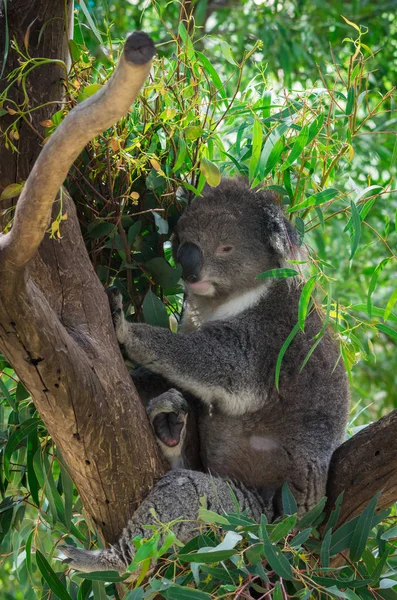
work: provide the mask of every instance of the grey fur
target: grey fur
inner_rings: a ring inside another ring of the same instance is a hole
[[[328,468],[332,452],[343,441],[348,414],[349,394],[346,375],[334,340],[329,332],[325,334],[302,371],[301,366],[313,343],[313,338],[322,328],[321,318],[314,309],[308,316],[304,331],[297,334],[286,351],[282,364],[278,391],[275,386],[275,367],[280,348],[297,322],[300,288],[283,280],[271,279],[257,280],[255,276],[264,271],[283,266],[287,258],[296,257],[296,233],[271,194],[256,192],[239,180],[224,180],[218,188],[206,190],[203,198],[197,198],[180,218],[173,240],[175,257],[184,243],[189,251],[183,252],[184,267],[189,274],[183,322],[179,334],[149,325],[128,323],[120,310],[121,297],[113,294],[110,298],[118,340],[131,360],[154,373],[162,392],[169,386],[181,389],[197,415],[196,434],[199,440],[199,468],[218,477],[238,483],[238,497],[241,507],[247,506],[255,518],[263,510],[272,518],[280,487],[287,481],[296,499],[300,515],[311,509],[324,494]],[[126,565],[131,555],[130,538],[142,531],[142,525],[154,522],[148,509],[154,504],[162,522],[181,516],[196,519],[200,495],[207,494],[213,510],[233,508],[228,487],[223,480],[192,471],[173,471],[160,481],[132,518],[118,547],[107,552],[107,557],[122,556]],[[191,524],[181,525],[178,534],[187,539],[192,533]],[[86,563],[73,555],[71,565],[82,570]],[[90,569],[100,568],[104,560],[103,552],[100,560],[91,561]],[[190,436],[185,433],[180,447],[181,457]]]

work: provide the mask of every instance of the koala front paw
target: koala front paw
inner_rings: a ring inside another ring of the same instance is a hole
[[[111,312],[112,317],[114,321],[118,319],[122,314],[122,296],[120,292],[116,286],[111,286],[105,290],[108,297],[109,304]]]
[[[116,286],[109,287],[105,290],[107,294],[113,322],[119,344],[125,344],[126,339],[125,339],[128,332],[127,322],[124,315],[123,311],[122,300],[122,296],[120,292]]]
[[[171,389],[159,396],[151,400],[147,408],[147,413],[152,426],[155,433],[167,458],[169,458],[168,454],[163,446],[169,449],[173,449],[173,457],[176,453],[176,450],[181,449],[185,435],[188,412],[188,405],[185,399],[181,393],[175,389]]]

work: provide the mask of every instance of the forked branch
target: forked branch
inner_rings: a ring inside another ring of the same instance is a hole
[[[128,37],[118,67],[106,85],[96,94],[74,108],[60,125],[45,145],[27,180],[17,204],[13,226],[10,232],[0,237],[0,250],[8,268],[13,267],[18,269],[24,266],[31,260],[43,239],[49,224],[52,205],[60,187],[65,179],[71,165],[88,142],[123,117],[138,94],[150,70],[152,59],[155,52],[153,41],[144,32],[135,32]]]

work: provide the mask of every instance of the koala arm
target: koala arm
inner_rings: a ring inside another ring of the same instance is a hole
[[[218,395],[224,398],[225,390],[229,393],[237,392],[236,385],[237,380],[240,386],[245,387],[245,382],[249,382],[249,373],[241,369],[241,364],[247,364],[244,348],[241,337],[234,328],[229,328],[223,323],[221,328],[214,324],[186,334],[175,334],[168,330],[143,324],[134,324],[127,322],[121,314],[115,323],[118,342],[123,345],[126,353],[131,360],[167,378],[172,384],[192,393],[209,403]]]

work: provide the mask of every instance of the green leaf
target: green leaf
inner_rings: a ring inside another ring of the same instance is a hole
[[[94,221],[92,226],[89,227],[88,234],[90,238],[98,239],[99,238],[106,237],[116,231],[116,228],[114,224],[107,222],[100,222]]]
[[[202,157],[200,163],[200,171],[204,176],[208,184],[212,187],[216,187],[220,184],[221,178],[221,174],[219,169],[217,165],[205,157]]]
[[[79,62],[80,59],[82,54],[81,50],[79,46],[74,40],[70,39],[68,41],[71,57],[73,62]]]
[[[282,152],[284,148],[284,141],[281,137],[274,145],[271,151],[267,160],[266,165],[261,178],[265,178],[273,169],[278,163]]]
[[[277,269],[272,269],[264,272],[256,276],[256,279],[272,278],[276,278],[280,279],[284,278],[295,277],[300,274],[294,269],[288,268],[275,268]]]
[[[6,445],[4,452],[4,471],[5,475],[8,480],[10,479],[10,460],[13,453],[17,448],[22,441],[31,433],[36,430],[40,423],[39,419],[35,418],[31,418],[26,420],[19,426],[13,432],[10,436]]]
[[[142,223],[140,221],[136,221],[134,224],[129,227],[127,236],[128,244],[129,248],[131,249],[137,237],[141,230]]]
[[[164,289],[172,289],[178,283],[181,278],[181,268],[179,264],[174,268],[162,257],[156,257],[146,262],[145,267],[153,277],[158,284]]]
[[[325,117],[325,115],[326,114],[322,113],[310,124],[309,129],[309,134],[307,143],[309,144],[316,136],[321,129],[324,123]]]
[[[287,168],[292,165],[294,161],[298,158],[306,146],[308,141],[309,135],[309,128],[306,124],[301,130],[299,134],[296,138],[287,159],[284,163],[280,169],[280,171],[284,171]]]
[[[217,513],[213,511],[208,510],[203,507],[199,507],[199,519],[206,523],[213,524],[230,525],[229,520],[224,516],[222,516]]]
[[[335,586],[331,586],[324,589],[332,596],[338,599],[341,598],[349,600],[362,600],[356,593],[349,589],[345,589],[343,593],[339,588]]]
[[[262,127],[260,121],[256,119],[254,119],[252,134],[252,151],[250,160],[249,165],[249,180],[253,182],[255,175],[258,168],[258,163],[260,155],[262,144]]]
[[[231,64],[235,67],[236,66],[236,62],[234,58],[233,57],[230,46],[226,41],[222,40],[221,39],[220,44],[222,53],[224,58]]]
[[[308,513],[303,516],[299,523],[299,527],[302,528],[318,524],[317,522],[320,516],[323,512],[326,502],[326,497],[323,497]]]
[[[336,530],[333,534],[331,539],[330,550],[330,555],[332,556],[339,553],[348,548],[354,531],[358,520],[358,516],[350,521],[344,524]]]
[[[195,125],[190,125],[192,126],[188,126],[184,129],[184,133],[185,139],[190,140],[196,140],[201,137],[203,133],[203,129],[199,126]]]
[[[332,528],[328,529],[325,535],[321,546],[320,555],[320,559],[322,566],[322,567],[327,568],[329,567],[330,559],[330,547],[332,532]]]
[[[145,320],[148,324],[162,327],[169,328],[169,319],[167,311],[164,305],[158,297],[150,290],[149,290],[145,296],[142,307]]]
[[[296,535],[290,542],[290,546],[295,549],[300,548],[309,538],[312,532],[312,528],[310,527],[303,530]]]
[[[95,83],[90,85],[86,86],[81,93],[77,98],[77,102],[80,103],[86,100],[98,92],[103,86],[100,84]]]
[[[312,291],[315,285],[318,277],[314,275],[308,279],[303,288],[300,295],[298,310],[298,319],[299,325],[301,330],[304,331],[304,327],[307,315],[309,304],[311,297]]]
[[[136,570],[139,566],[142,563],[148,559],[152,559],[156,556],[159,539],[159,534],[156,534],[151,538],[143,543],[138,549],[135,555],[133,560],[127,569],[128,572],[132,572]]]
[[[73,492],[73,482],[65,468],[62,464],[60,464],[62,483],[64,502],[64,509],[65,525],[69,531],[72,523]]]
[[[3,200],[8,200],[18,196],[21,192],[23,188],[24,184],[22,183],[14,183],[5,187],[2,192],[0,196],[0,201]]]
[[[358,207],[359,212],[361,221],[363,221],[366,216],[376,200],[376,198],[372,198]],[[362,191],[356,196],[355,201],[356,206],[358,206],[358,202],[370,191],[377,189],[383,189],[383,187],[378,185],[371,185],[366,188]],[[344,229],[344,232],[348,231],[353,225],[353,219],[351,216],[348,222]]]
[[[295,499],[289,487],[287,482],[284,482],[282,486],[282,501],[284,513],[287,515],[293,515],[297,513],[297,504]]]
[[[61,600],[73,600],[69,594],[66,589],[60,581],[50,565],[40,551],[36,548],[36,559],[37,565],[43,577],[51,590],[55,595],[55,596]]]
[[[392,338],[393,340],[397,341],[397,331],[390,327],[390,326],[383,324],[376,324],[375,326],[377,330],[378,330]]]
[[[284,596],[282,591],[281,586],[279,581],[277,581],[275,586],[273,590],[272,596],[272,600],[283,600],[284,598]]]
[[[92,581],[92,585],[93,595],[94,600],[107,600],[108,598],[104,582],[98,581]]]
[[[385,322],[388,319],[393,309],[393,308],[397,301],[397,287],[392,293],[392,294],[386,306],[383,317]]]
[[[117,571],[103,571],[101,572],[75,573],[75,577],[82,578],[92,581],[117,582],[121,582],[131,576],[127,574],[121,576]]]
[[[183,21],[180,21],[179,24],[178,29],[178,33],[183,43],[182,47],[184,48],[189,59],[189,60],[193,60],[195,56],[195,53],[192,41],[184,25]]]
[[[353,235],[351,239],[351,247],[350,260],[352,260],[356,252],[360,242],[361,236],[361,221],[360,214],[355,203],[351,200],[351,208],[353,228]]]
[[[196,553],[188,554],[178,554],[178,558],[183,562],[200,563],[213,563],[222,561],[228,559],[232,556],[236,554],[236,551],[232,549],[228,550],[224,550],[214,551],[215,550],[204,551],[203,550]]]
[[[274,527],[270,534],[270,539],[272,543],[277,543],[281,539],[285,537],[294,527],[296,523],[297,519],[297,514],[292,515],[287,517],[283,519],[278,523]]]
[[[324,529],[326,533],[328,529],[335,527],[339,518],[342,503],[344,494],[344,492],[341,492],[341,493],[337,498],[335,502],[334,508],[331,513]]]
[[[265,173],[267,174],[275,165],[277,161],[276,157],[280,155],[281,151],[279,152],[280,148],[280,144],[278,145],[276,150],[274,150],[277,143],[290,126],[286,123],[282,123],[270,132],[264,144],[259,160],[258,168],[256,174],[259,182],[265,177]]]
[[[351,115],[353,108],[354,104],[355,92],[354,87],[350,87],[348,91],[346,109],[346,114],[347,116]]]
[[[26,389],[22,383],[23,382],[18,382],[15,397],[17,402],[19,402],[26,399],[30,397],[30,394]]]
[[[271,542],[267,534],[265,533],[263,541],[266,558],[270,566],[275,572],[278,576],[284,579],[289,580],[293,580],[293,575],[291,566],[289,562],[282,552],[275,546]],[[266,532],[266,529],[262,530]]]
[[[84,0],[79,0],[79,4],[81,9],[83,13],[86,18],[91,30],[99,42],[102,47],[103,45],[103,41],[100,33],[96,26],[86,5]]]
[[[393,538],[397,538],[397,526],[395,526],[382,533],[381,538],[381,539],[386,540],[392,539]]]
[[[367,310],[369,318],[372,318],[372,303],[371,298],[376,286],[378,278],[380,274],[388,263],[391,257],[387,257],[380,262],[375,269],[372,275],[369,286],[368,290],[367,299]]]
[[[177,154],[174,165],[172,169],[172,173],[176,172],[177,171],[183,166],[187,153],[187,149],[186,144],[183,138],[184,137],[179,137],[178,149]]]
[[[161,216],[157,211],[152,211],[152,212],[155,222],[156,227],[159,234],[164,235],[168,234],[169,228],[168,222],[163,218]]]
[[[163,592],[167,600],[211,600],[211,595],[203,591],[188,587],[181,586],[176,584],[174,584]]]
[[[1,375],[0,378],[0,398],[3,397],[7,400],[8,403],[14,411],[18,411],[17,406],[7,387],[2,379]]]
[[[291,207],[286,211],[290,213],[298,210],[305,209],[312,206],[317,206],[327,202],[333,199],[339,194],[339,190],[332,188],[327,189],[316,193],[310,196],[300,203]]]
[[[217,71],[205,55],[198,51],[195,53],[205,70],[207,75],[211,78],[212,82],[220,95],[225,101],[225,105],[227,106],[226,95],[225,87],[220,78]]]
[[[300,329],[299,323],[296,323],[294,327],[283,344],[278,355],[276,364],[275,375],[275,381],[276,389],[279,390],[279,380],[282,361],[285,354],[287,350],[293,339]]]

